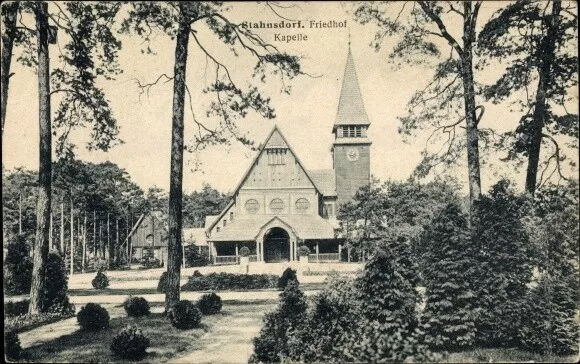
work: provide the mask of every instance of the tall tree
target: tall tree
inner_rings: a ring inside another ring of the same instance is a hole
[[[28,310],[32,314],[40,312],[45,278],[45,263],[47,259],[50,225],[52,149],[52,136],[57,134],[57,152],[59,156],[72,156],[73,146],[68,137],[71,129],[78,126],[93,125],[93,132],[89,147],[105,149],[114,144],[118,130],[107,100],[96,84],[97,76],[112,77],[116,74],[116,52],[120,45],[110,31],[110,23],[121,5],[114,3],[97,3],[67,2],[62,6],[58,3],[36,2],[19,2],[18,13],[20,34],[22,35],[14,45],[23,49],[18,59],[24,64],[37,70],[39,85],[40,161],[39,174],[39,188],[37,214],[37,225],[31,295],[31,303]],[[61,67],[50,71],[48,43],[57,43],[57,29],[62,30],[67,35],[65,44],[59,58]],[[51,96],[55,93],[64,93],[54,119],[51,121]],[[35,26],[31,25],[31,17],[34,21]],[[53,120],[56,127],[52,129]]]
[[[52,141],[50,103],[49,59],[48,46],[49,42],[48,35],[48,6],[45,2],[36,4],[35,12],[37,35],[37,43],[39,99],[39,124],[40,134],[39,157],[39,184],[37,208],[37,216],[36,235],[33,259],[33,267],[30,297],[29,314],[39,313],[43,308],[45,285],[44,270],[48,253],[51,200],[52,158]]]
[[[272,65],[279,76],[292,78],[300,73],[300,66],[296,57],[281,53],[275,46],[265,43],[263,39],[241,25],[231,22],[226,15],[230,7],[218,2],[208,3],[134,3],[123,25],[124,31],[134,32],[148,39],[153,30],[159,30],[167,33],[175,42],[174,76],[161,75],[154,83],[139,84],[145,91],[165,77],[173,82],[172,131],[170,175],[169,208],[168,223],[169,227],[167,283],[165,306],[168,310],[180,297],[179,287],[182,256],[181,239],[183,197],[182,193],[184,136],[184,115],[186,90],[188,93],[193,121],[198,131],[194,143],[186,148],[191,151],[198,151],[209,145],[229,143],[232,138],[251,146],[253,141],[238,133],[235,117],[245,117],[251,109],[267,119],[275,117],[274,111],[269,105],[269,99],[262,96],[256,87],[252,87],[246,92],[236,86],[227,67],[203,44],[194,26],[205,23],[211,34],[215,35],[237,55],[236,45],[258,59],[253,75],[265,81],[267,65]],[[215,66],[215,81],[204,91],[215,93],[218,99],[209,106],[208,116],[216,115],[220,118],[219,126],[214,128],[206,122],[198,120],[193,113],[194,106],[186,82],[186,70],[190,36],[198,47]]]
[[[8,99],[9,81],[11,77],[10,73],[13,48],[17,35],[17,28],[16,24],[18,12],[19,2],[14,0],[13,2],[2,4],[1,9],[2,20],[4,28],[2,36],[1,74],[0,82],[1,84],[1,111],[2,137],[4,129]]]
[[[400,41],[396,43],[390,55],[390,59],[402,59],[407,62],[420,64],[426,62],[430,56],[440,56],[443,47],[447,48],[448,58],[439,62],[435,69],[434,77],[424,90],[416,92],[409,103],[407,116],[401,118],[400,133],[409,135],[416,130],[428,127],[433,129],[429,142],[438,131],[444,136],[443,146],[435,153],[424,150],[423,159],[416,171],[417,176],[424,176],[435,166],[442,163],[451,164],[466,151],[467,158],[471,219],[474,214],[474,203],[481,195],[478,123],[483,115],[483,107],[476,104],[474,80],[474,48],[476,41],[476,26],[482,1],[449,2],[416,1],[390,4],[386,5],[368,2],[355,6],[354,15],[355,19],[362,24],[375,23],[378,27],[373,44],[378,52],[386,36],[400,35]],[[465,128],[465,136],[462,141],[457,135],[458,126]],[[458,120],[449,124],[449,116],[455,114]]]
[[[480,33],[478,39],[478,51],[489,58],[484,60],[484,64],[492,60],[500,60],[507,63],[504,73],[491,85],[484,89],[484,96],[497,103],[511,96],[517,96],[515,103],[523,113],[516,129],[504,134],[499,140],[499,145],[508,150],[508,159],[519,159],[522,155],[527,157],[526,191],[533,194],[539,184],[544,182],[544,174],[552,160],[556,166],[554,170],[560,178],[566,179],[560,165],[565,158],[562,147],[558,142],[558,136],[570,136],[577,150],[578,122],[578,115],[569,113],[566,107],[566,103],[578,101],[568,92],[578,83],[577,30],[577,9],[573,3],[564,3],[560,0],[548,1],[538,1],[520,0],[507,6],[496,13],[493,19],[487,23]],[[541,146],[547,143],[553,145],[553,153],[541,163]],[[541,164],[545,165],[538,182],[538,175]]]

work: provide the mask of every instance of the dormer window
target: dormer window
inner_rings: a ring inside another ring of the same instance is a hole
[[[267,149],[268,163],[270,165],[283,165],[286,163],[286,159],[287,149],[285,148],[270,148],[272,149]]]

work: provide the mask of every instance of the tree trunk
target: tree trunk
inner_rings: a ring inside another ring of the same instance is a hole
[[[115,252],[114,257],[114,261],[117,266],[119,265],[119,250],[120,252],[119,245],[119,220],[117,217],[116,222],[116,243],[114,251]]]
[[[105,254],[106,264],[107,269],[109,269],[110,263],[110,215],[111,214],[107,213],[107,242]]]
[[[473,221],[475,214],[475,201],[479,199],[481,195],[481,188],[480,169],[478,139],[478,122],[476,113],[476,109],[473,68],[473,44],[475,37],[475,21],[471,2],[464,2],[463,46],[463,51],[461,55],[461,75],[464,92],[464,104],[466,119],[467,149],[468,165],[468,175],[470,198],[470,220]]]
[[[93,214],[93,261],[96,261],[97,255],[97,246],[96,241],[97,243],[96,224],[96,212],[94,209]]]
[[[547,99],[547,92],[549,88],[552,67],[555,60],[556,39],[559,26],[559,19],[561,8],[561,0],[552,1],[552,13],[550,19],[544,18],[543,23],[543,27],[547,28],[547,33],[543,38],[540,47],[538,51],[540,55],[541,63],[539,70],[539,80],[537,89],[530,134],[530,141],[528,147],[528,164],[526,176],[526,192],[534,195],[537,183],[537,177],[542,139],[542,133],[545,122],[545,118]]]
[[[70,271],[70,275],[74,275],[74,213],[72,199],[71,200],[70,221]]]
[[[1,73],[1,77],[0,81],[1,87],[1,117],[2,137],[4,132],[6,116],[8,95],[11,63],[13,50],[14,41],[16,30],[16,24],[19,5],[19,1],[14,1],[9,3],[3,4],[3,15],[4,31],[2,37]]]
[[[19,235],[22,235],[22,193],[20,193],[19,198]]]
[[[61,216],[60,235],[60,252],[64,260],[65,245],[64,241],[65,237],[64,226],[64,202],[61,202]]]
[[[86,210],[84,216],[83,235],[83,239],[82,266],[81,264],[82,273],[85,273],[86,257],[86,253],[87,233],[87,221]]]
[[[52,142],[50,102],[50,78],[48,40],[48,3],[35,3],[35,13],[37,33],[37,49],[39,96],[39,186],[37,208],[37,218],[30,297],[29,314],[39,314],[43,308],[45,280],[45,265],[48,254],[48,240],[51,203]]]
[[[169,212],[168,221],[169,231],[167,273],[167,287],[165,301],[165,310],[168,311],[172,305],[180,300],[180,275],[182,255],[181,243],[182,225],[182,193],[184,134],[184,104],[186,73],[186,67],[190,26],[189,21],[185,19],[183,12],[184,4],[180,3],[181,14],[176,41],[175,53],[172,128],[171,158],[170,169]]]

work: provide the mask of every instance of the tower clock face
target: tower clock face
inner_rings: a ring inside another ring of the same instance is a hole
[[[347,159],[350,161],[354,161],[358,160],[359,156],[359,153],[357,148],[350,148],[346,150],[347,154]]]

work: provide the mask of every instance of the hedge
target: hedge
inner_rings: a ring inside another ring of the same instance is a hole
[[[276,288],[278,281],[278,276],[265,274],[248,274],[212,273],[205,276],[193,276],[189,277],[188,282],[182,286],[181,291],[228,290],[265,289]]]

